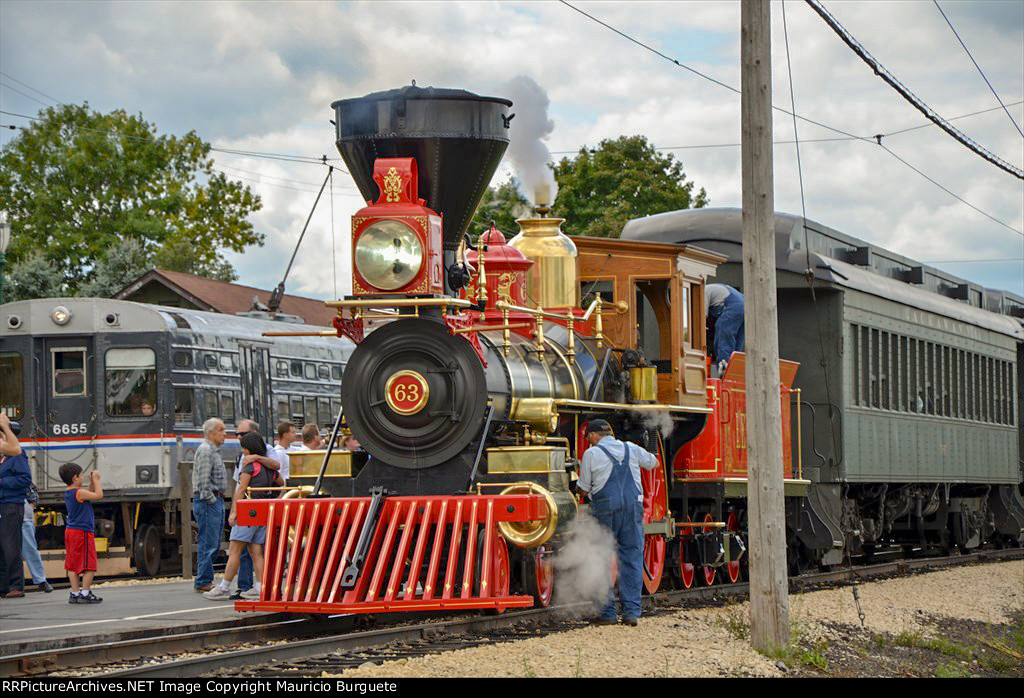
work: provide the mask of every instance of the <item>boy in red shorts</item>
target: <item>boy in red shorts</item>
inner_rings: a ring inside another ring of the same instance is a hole
[[[68,486],[64,496],[67,513],[65,525],[65,543],[66,555],[65,568],[69,574],[72,589],[69,599],[70,604],[93,604],[102,602],[101,598],[94,595],[90,588],[97,566],[95,542],[95,521],[92,502],[102,500],[103,492],[98,471],[94,470],[90,473],[90,487],[84,489],[82,468],[75,463],[66,463],[59,468],[60,477]]]

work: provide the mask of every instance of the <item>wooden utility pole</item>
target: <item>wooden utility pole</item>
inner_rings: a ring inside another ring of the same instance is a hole
[[[769,0],[741,0],[742,215],[743,277],[745,302],[748,453],[749,553],[752,645],[764,651],[789,644],[789,619],[784,502],[777,308],[772,139],[771,21]]]

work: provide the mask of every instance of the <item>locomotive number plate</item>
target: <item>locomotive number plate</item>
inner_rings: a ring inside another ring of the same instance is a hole
[[[429,394],[429,387],[423,376],[415,371],[405,370],[394,373],[388,380],[385,387],[385,398],[388,405],[394,412],[403,415],[415,414],[422,410],[427,402]]]

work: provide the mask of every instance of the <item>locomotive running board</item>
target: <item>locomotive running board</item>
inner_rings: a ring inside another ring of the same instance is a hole
[[[372,498],[246,500],[239,503],[238,525],[267,526],[260,600],[235,602],[236,611],[281,611],[329,614],[513,608],[533,606],[533,596],[510,596],[508,547],[496,527],[499,522],[522,522],[544,519],[547,510],[543,497],[527,494],[402,497],[384,499],[362,572],[351,590],[341,587],[347,559],[352,555]]]

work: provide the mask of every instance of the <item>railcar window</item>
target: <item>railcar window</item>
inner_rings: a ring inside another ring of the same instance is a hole
[[[219,358],[219,367],[222,371],[231,372],[235,370],[233,364],[232,357],[229,355],[221,355]]]
[[[204,419],[208,419],[212,417],[220,417],[219,410],[218,397],[216,392],[212,390],[203,390],[204,410]]]
[[[85,395],[87,391],[85,368],[85,349],[59,349],[52,352],[53,395],[58,396],[76,396]]]
[[[206,353],[208,354],[204,354],[204,366],[208,369],[217,369],[217,357],[213,354]]]
[[[597,293],[601,295],[602,301],[615,302],[614,294],[615,288],[613,279],[604,281],[582,281],[580,285],[581,289],[580,295],[581,299],[581,307],[586,310],[596,298]]]
[[[24,415],[24,391],[23,358],[19,353],[14,352],[0,354],[0,385],[3,389],[0,393],[0,411],[11,419],[18,420],[22,419]]]
[[[284,377],[289,377],[289,366],[287,361],[278,361],[276,364],[277,377]]]
[[[326,365],[317,365],[317,374],[320,379],[329,380],[330,378],[330,368]]]
[[[194,416],[193,403],[193,391],[189,388],[175,388],[175,425],[195,425],[196,423]]]
[[[341,403],[339,399],[331,399],[331,423],[333,424],[341,410]]]
[[[301,397],[291,397],[291,416],[298,415],[303,415],[303,401]]]
[[[105,366],[105,389],[107,414],[111,416],[136,416],[149,417],[157,412],[157,378],[155,352],[149,348],[117,348],[107,350],[104,358]]]
[[[173,358],[174,365],[179,368],[187,368],[192,366],[193,360],[191,352],[183,351],[175,351]]]
[[[290,364],[290,370],[291,376],[302,378],[302,363],[299,361],[292,361]]]
[[[331,375],[332,379],[340,381],[342,377],[342,367],[337,365],[331,366]]]
[[[304,377],[309,380],[316,380],[317,376],[316,369],[316,365],[311,363],[304,363]]]
[[[908,362],[907,366],[909,395],[909,403],[908,407],[909,411],[916,413],[922,411],[919,405],[918,390],[918,360],[917,339],[910,338],[908,342]]]
[[[320,398],[317,400],[318,408],[319,424],[326,424],[333,423],[334,419],[332,418],[329,399],[325,398]]]
[[[233,393],[229,392],[222,392],[220,396],[220,403],[221,407],[220,414],[221,419],[227,424],[235,424],[235,398]]]
[[[304,423],[317,423],[317,410],[316,399],[312,397],[305,397]]]
[[[683,311],[681,314],[682,324],[682,340],[685,346],[691,344],[690,328],[691,324],[691,316],[693,311],[690,301],[690,284],[684,282],[682,288],[681,306]]]
[[[279,422],[284,421],[288,421],[289,417],[289,405],[287,400],[278,400],[277,405],[277,419]]]

